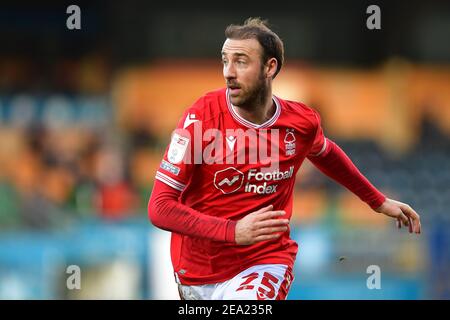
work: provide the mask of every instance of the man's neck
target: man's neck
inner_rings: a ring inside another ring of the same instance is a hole
[[[275,104],[272,98],[272,91],[268,90],[265,96],[261,100],[250,105],[240,106],[234,106],[237,113],[243,118],[255,124],[259,125],[264,123],[270,119],[275,114],[276,108]]]

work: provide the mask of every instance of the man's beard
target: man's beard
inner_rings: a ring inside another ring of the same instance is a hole
[[[236,97],[230,97],[231,102],[234,106],[239,107],[250,110],[260,105],[265,102],[266,94],[267,96],[268,87],[265,82],[264,77],[261,75],[258,79],[258,81],[250,90],[242,91],[240,95]],[[242,90],[242,86],[241,89]]]

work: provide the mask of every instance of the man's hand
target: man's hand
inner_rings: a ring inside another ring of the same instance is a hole
[[[276,219],[285,214],[285,211],[272,211],[273,207],[274,206],[270,205],[269,206],[249,214],[237,222],[235,232],[235,240],[238,245],[250,245],[262,241],[277,239],[283,232],[287,231],[289,220],[287,219]]]
[[[379,208],[375,209],[375,211],[397,219],[397,226],[400,230],[402,224],[409,227],[409,232],[419,234],[421,233],[421,229],[420,216],[407,204],[387,198],[384,202]]]

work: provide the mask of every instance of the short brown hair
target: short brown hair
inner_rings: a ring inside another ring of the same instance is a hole
[[[278,63],[276,72],[273,78],[278,74],[284,62],[284,46],[282,41],[276,33],[269,29],[267,20],[263,20],[260,18],[248,18],[243,25],[230,25],[226,28],[225,33],[226,38],[242,40],[247,39],[255,39],[259,42],[263,49],[263,64],[272,57],[276,59]]]

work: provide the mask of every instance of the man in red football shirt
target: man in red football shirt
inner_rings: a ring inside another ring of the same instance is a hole
[[[364,177],[340,148],[323,134],[318,113],[302,103],[284,100],[272,94],[272,82],[282,67],[284,51],[282,40],[259,19],[248,19],[243,26],[230,25],[225,32],[226,38],[222,50],[223,73],[226,81],[226,88],[207,93],[187,109],[174,132],[157,173],[155,183],[148,207],[149,218],[154,225],[172,232],[171,257],[181,299],[286,299],[293,276],[292,271],[297,252],[297,243],[289,237],[289,222],[292,212],[295,175],[306,157],[324,173],[353,192],[375,211],[396,219],[399,226],[408,226],[410,232],[421,233],[420,216],[408,205],[385,197]]]

